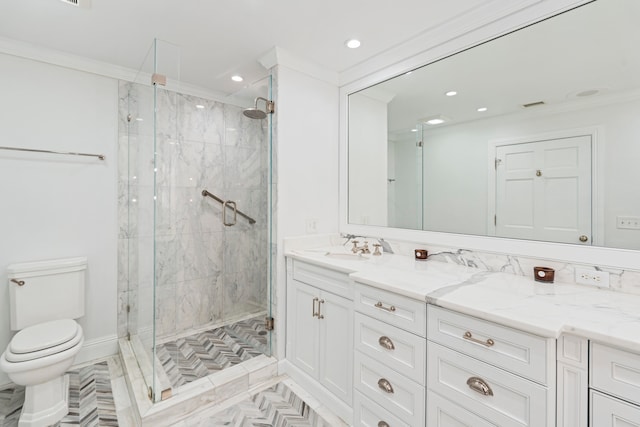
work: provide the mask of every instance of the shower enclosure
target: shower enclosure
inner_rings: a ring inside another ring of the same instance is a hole
[[[270,355],[271,349],[271,242],[272,111],[271,77],[266,77],[224,101],[186,94],[181,81],[180,48],[167,42],[155,40],[134,82],[121,82],[120,89],[119,195],[119,335],[124,338],[134,354],[150,399],[156,402],[177,394],[184,385],[262,354]]]

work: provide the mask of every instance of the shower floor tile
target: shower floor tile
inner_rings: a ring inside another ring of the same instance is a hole
[[[264,319],[260,317],[236,322],[232,324],[160,344],[156,348],[156,357],[160,362],[171,384],[172,388],[176,388],[243,362],[265,353],[268,347],[268,333],[264,327]]]

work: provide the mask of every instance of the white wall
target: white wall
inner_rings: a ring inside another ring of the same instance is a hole
[[[387,193],[388,189],[387,174],[388,169],[387,124],[387,101],[382,101],[359,93],[355,93],[349,99],[349,219],[350,223],[387,226],[388,208]]]
[[[0,350],[4,350],[10,339],[7,264],[19,262],[78,256],[88,256],[86,315],[80,322],[84,329],[85,346],[77,361],[116,353],[116,268],[117,205],[116,201],[117,87],[117,80],[7,55],[0,53],[0,95],[0,145],[55,150],[106,154],[106,162],[94,158],[0,151],[0,199],[2,203],[0,226]],[[5,374],[0,373],[0,385],[9,382]]]
[[[339,220],[338,197],[339,180],[338,149],[338,90],[337,86],[279,64],[275,72],[276,130],[277,157],[274,182],[277,189],[275,205],[277,225],[275,242],[277,246],[277,281],[274,285],[277,303],[276,330],[283,335],[285,328],[286,275],[282,241],[286,237],[307,235],[307,219],[315,219],[316,233],[337,233]],[[277,356],[284,359],[284,339],[278,339]]]

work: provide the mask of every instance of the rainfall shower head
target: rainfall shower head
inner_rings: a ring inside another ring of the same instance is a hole
[[[274,111],[274,102],[261,97],[255,98],[255,106],[253,107],[247,108],[243,110],[243,114],[247,117],[253,119],[263,119],[267,117],[267,114],[272,114]],[[259,109],[257,105],[259,100],[265,101],[266,111]]]

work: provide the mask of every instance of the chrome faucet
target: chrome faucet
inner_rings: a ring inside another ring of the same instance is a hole
[[[368,241],[364,241],[363,246],[358,247],[359,241],[353,239],[352,244],[353,244],[352,251],[354,253],[371,254],[370,250],[368,246]]]

